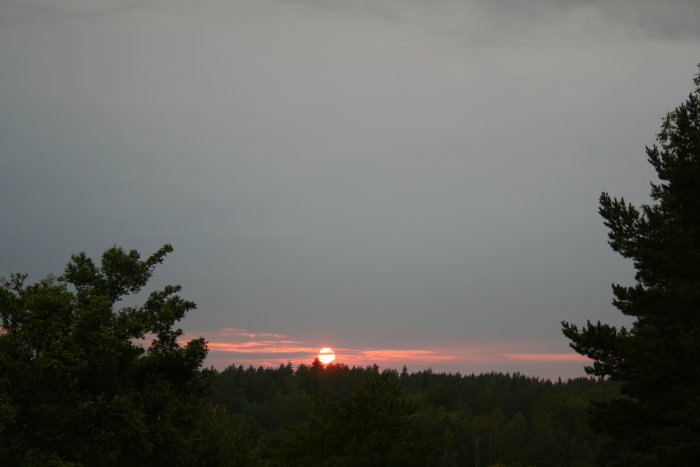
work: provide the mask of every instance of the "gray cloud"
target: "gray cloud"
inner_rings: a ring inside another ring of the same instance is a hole
[[[96,0],[92,1],[84,0],[1,0],[0,5],[0,27],[16,27],[21,25],[46,23],[69,20],[78,18],[85,19],[121,13],[143,6],[147,3],[136,0]]]
[[[673,0],[665,2],[650,0],[495,0],[396,0],[345,2],[341,1],[295,0],[294,4],[309,5],[329,12],[354,14],[362,17],[370,12],[376,17],[419,25],[436,32],[459,35],[493,41],[510,41],[527,40],[533,36],[540,38],[551,37],[552,32],[575,39],[601,37],[624,39],[664,38],[673,40],[695,38],[700,34],[697,25],[700,18],[700,4],[692,0]]]
[[[587,36],[638,39],[644,38],[681,40],[699,37],[700,4],[693,0],[673,0],[662,2],[651,0],[382,0],[365,0],[349,2],[338,0],[263,0],[279,9],[311,8],[331,14],[343,14],[362,19],[397,21],[437,33],[463,36],[493,41],[505,40],[509,41],[526,40],[531,37],[550,36],[554,30],[559,35],[572,36],[576,39]],[[0,4],[0,26],[8,26],[31,22],[57,20],[124,13],[133,10],[163,10],[179,6],[187,8],[194,4],[188,0],[172,1],[152,0],[148,1],[124,0],[4,0]],[[248,8],[252,2],[245,0],[221,0],[195,3],[198,9]]]

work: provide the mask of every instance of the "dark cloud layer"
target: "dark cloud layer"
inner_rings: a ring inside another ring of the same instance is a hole
[[[639,39],[646,38],[686,39],[699,37],[700,4],[693,0],[674,0],[663,2],[651,0],[430,0],[398,0],[345,2],[341,0],[295,0],[291,3],[306,5],[332,12],[350,13],[363,16],[370,12],[377,17],[420,24],[450,33],[481,36],[494,40],[505,37],[516,39],[544,32],[553,25],[557,25],[559,32],[573,33],[577,36],[593,33],[610,37]]]
[[[350,14],[366,20],[368,17],[421,24],[443,32],[468,34],[475,33],[489,37],[530,35],[539,29],[558,23],[566,30],[572,27],[578,33],[595,32],[613,37],[684,39],[699,37],[700,4],[693,0],[671,0],[660,2],[653,0],[363,0],[350,2],[339,0],[263,0],[272,3],[295,7],[310,7],[333,14]],[[16,26],[21,23],[117,14],[135,10],[157,10],[171,8],[173,3],[185,4],[189,1],[63,0],[2,0],[0,26]],[[251,2],[236,0],[220,0],[197,6],[203,8],[244,8]]]

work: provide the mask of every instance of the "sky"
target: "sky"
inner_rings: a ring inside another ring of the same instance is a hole
[[[182,296],[199,305],[180,323],[186,338],[204,336],[209,342],[208,366],[310,364],[321,347],[333,347],[341,364],[467,373],[514,372],[548,378],[582,376],[586,360],[574,353],[561,333],[561,321],[629,324],[612,305],[611,283],[633,283],[634,268],[610,249],[597,205],[601,191],[644,204],[654,175],[643,148],[654,143],[663,116],[687,98],[700,56],[700,3],[692,0],[373,0],[0,0],[0,276],[23,271],[33,280],[62,271],[70,255],[81,250],[96,258],[113,244],[148,255],[167,242],[176,248],[154,275],[149,291],[170,283],[183,285]]]

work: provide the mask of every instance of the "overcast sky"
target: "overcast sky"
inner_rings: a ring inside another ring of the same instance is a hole
[[[663,116],[687,97],[700,57],[700,1],[473,0],[166,0],[0,0],[0,275],[26,271],[33,280],[62,270],[70,254],[82,250],[95,257],[114,244],[148,255],[167,242],[176,248],[154,277],[153,286],[176,282],[199,307],[181,323],[188,335],[206,337],[211,341],[210,365],[310,362],[318,348],[331,345],[344,363],[459,371],[516,371],[548,377],[581,375],[583,366],[559,331],[561,320],[625,322],[611,304],[611,282],[630,283],[633,268],[611,250],[596,205],[601,191],[645,203],[652,174],[643,147],[653,144]]]

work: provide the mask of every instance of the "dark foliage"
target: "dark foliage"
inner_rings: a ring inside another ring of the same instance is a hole
[[[151,293],[142,306],[116,308],[123,296],[139,292],[151,276],[154,268],[173,249],[168,244],[144,261],[135,250],[127,252],[117,247],[106,250],[99,267],[83,253],[72,256],[62,277],[49,277],[35,284],[25,285],[26,276],[16,274],[0,281],[0,464],[5,465],[181,465],[194,463],[207,444],[199,434],[210,428],[214,417],[204,416],[203,395],[214,373],[199,371],[207,352],[204,339],[194,339],[182,347],[177,341],[182,332],[172,326],[196,305],[177,296],[180,287],[172,286]],[[148,350],[138,343],[147,335],[153,338]]]
[[[315,362],[311,365],[300,365],[296,371],[288,364],[276,369],[232,366],[217,375],[212,388],[212,402],[221,406],[233,417],[240,417],[248,423],[248,446],[255,446],[250,465],[295,466],[309,465],[320,466],[436,465],[447,466],[471,465],[490,466],[593,466],[602,441],[586,424],[586,411],[592,402],[606,400],[618,394],[615,384],[583,378],[556,383],[520,375],[488,374],[466,376],[423,371],[414,373],[379,370],[376,366],[350,368],[341,364],[321,365]]]
[[[647,156],[661,182],[651,186],[652,204],[639,208],[603,193],[600,200],[600,213],[609,229],[609,243],[616,252],[633,261],[636,271],[636,284],[632,286],[613,285],[614,305],[624,314],[635,319],[630,329],[590,322],[582,329],[564,322],[564,334],[571,339],[573,349],[595,360],[593,366],[586,370],[591,374],[622,382],[623,397],[597,404],[593,414],[594,426],[608,435],[607,464],[644,466],[669,465],[696,465],[700,454],[700,322],[700,72],[695,79],[696,88],[686,101],[665,117],[658,139],[659,145],[647,149]]]

